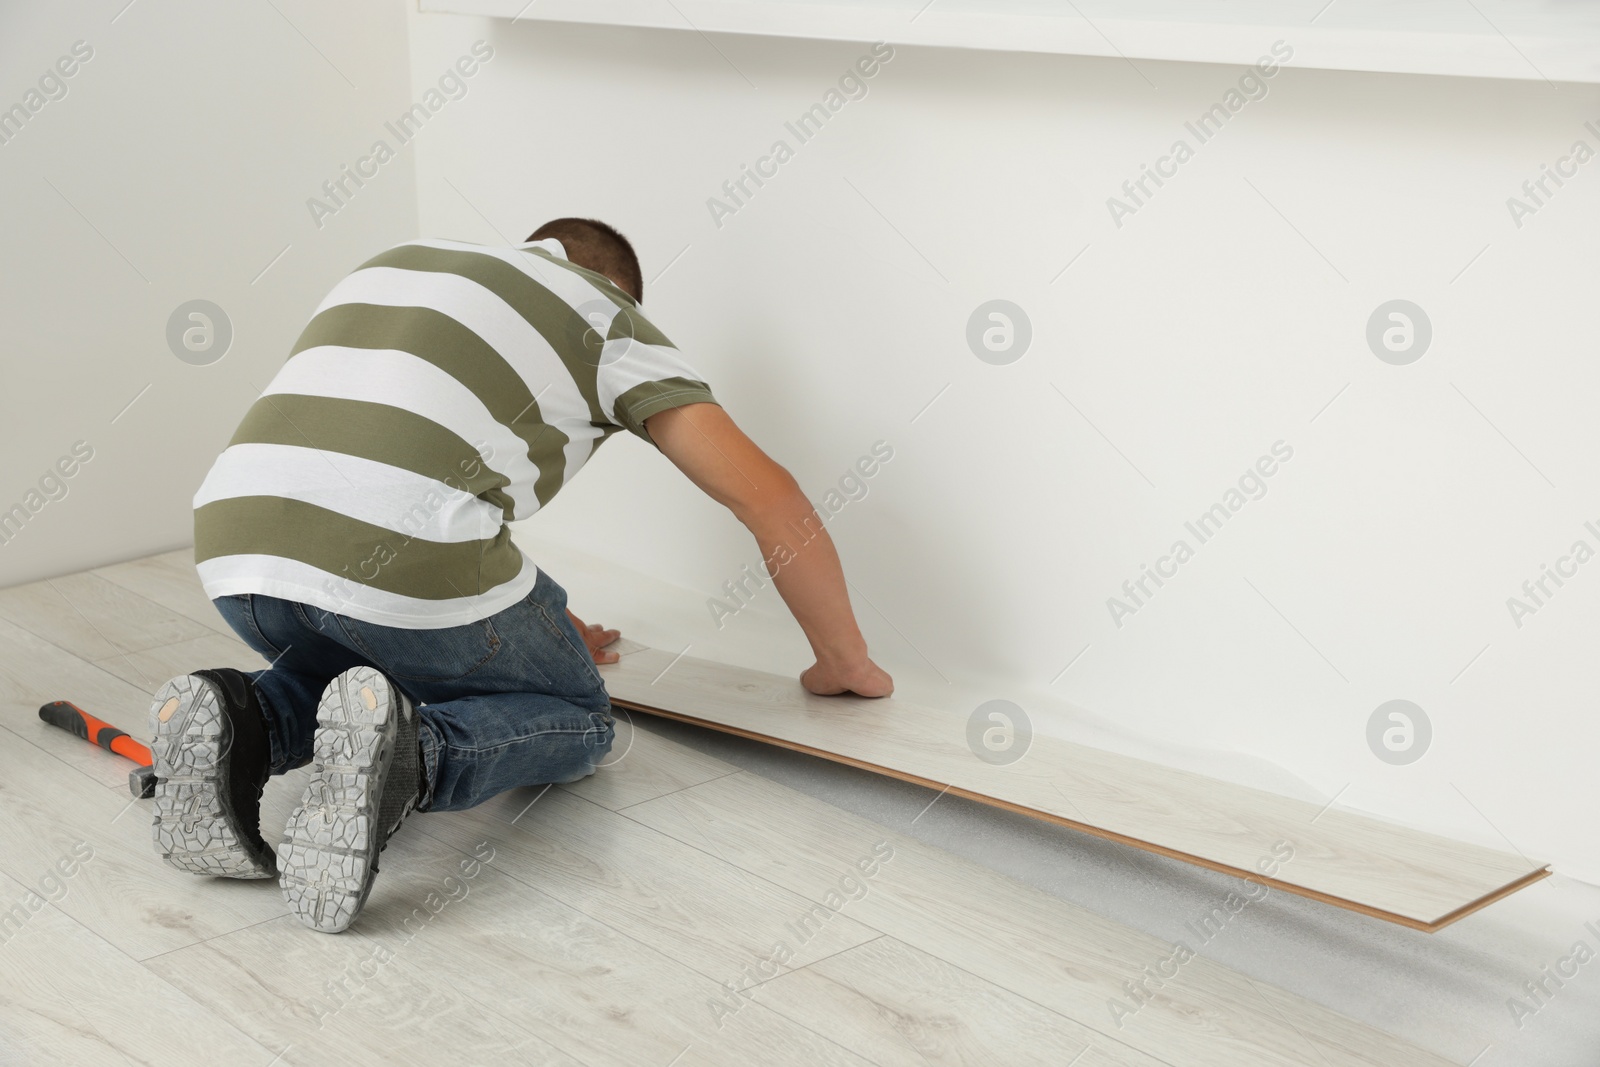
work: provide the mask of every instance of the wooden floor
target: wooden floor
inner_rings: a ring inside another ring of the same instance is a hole
[[[823,1065],[1311,1065],[1445,1066],[1446,1061],[1202,957],[1174,960],[1173,946],[626,723],[606,769],[572,786],[508,793],[470,812],[415,816],[395,839],[362,920],[344,936],[315,935],[287,915],[274,883],[201,880],[161,866],[149,845],[147,801],[129,801],[124,762],[38,722],[37,706],[62,697],[140,735],[150,693],[170,675],[206,666],[261,665],[226,629],[199,590],[185,553],[175,553],[0,592],[0,1063],[298,1064]],[[299,771],[269,785],[263,829],[274,843],[305,779]]]
[[[1350,812],[1268,793],[1043,735],[1022,742],[1015,761],[997,765],[975,755],[965,717],[899,699],[819,698],[807,693],[789,678],[618,642],[628,653],[603,671],[612,699],[631,707],[782,745],[1051,821],[1113,840],[1239,876],[1416,929],[1436,931],[1550,874],[1547,866],[1515,855],[1449,839]]]

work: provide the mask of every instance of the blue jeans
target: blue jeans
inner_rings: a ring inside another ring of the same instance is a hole
[[[400,629],[368,623],[299,603],[258,594],[224,596],[213,601],[224,618],[243,640],[271,662],[269,669],[250,674],[268,723],[273,775],[310,762],[318,701],[331,679],[354,666],[369,665],[383,671],[418,708],[423,783],[418,810],[466,810],[505,790],[521,786],[574,781],[591,774],[612,745],[614,729],[608,696],[585,644],[565,613],[566,593],[542,572],[526,599],[490,617],[467,625],[427,630]]]

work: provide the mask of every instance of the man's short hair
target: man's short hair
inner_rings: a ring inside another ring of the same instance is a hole
[[[642,302],[642,275],[637,256],[629,241],[613,227],[599,220],[569,217],[556,219],[545,223],[528,238],[528,243],[554,238],[561,242],[571,262],[603,274],[621,283],[621,287],[637,300]]]

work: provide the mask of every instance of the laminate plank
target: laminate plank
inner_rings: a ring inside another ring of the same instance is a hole
[[[800,965],[869,940],[879,933],[846,916],[825,913],[809,901],[691,846],[560,790],[513,790],[469,811],[438,818],[424,814],[415,821],[421,830],[468,852],[484,841],[497,850],[496,867],[717,981],[736,981],[751,971]]]
[[[38,719],[39,706],[55,700],[67,700],[142,741],[146,739],[150,693],[91,663],[69,653],[22,628],[0,620],[0,725],[44,752],[106,786],[125,790],[132,763]]]
[[[406,882],[362,918],[361,935],[388,945],[396,959],[488,1006],[593,1067],[706,1063],[866,1064],[805,1026],[790,1021],[746,1000],[735,999],[719,984],[541,890],[473,860],[489,853],[483,840],[465,853],[407,827],[385,860],[383,877],[398,876]],[[425,937],[419,922],[397,924],[395,916],[444,886],[438,872],[450,870],[455,863],[452,902],[426,923]]]
[[[1196,954],[1159,974],[1176,947],[795,792],[740,772],[629,808],[626,816],[686,841],[701,841],[717,855],[815,902],[847,895],[851,915],[884,933],[1159,1060],[1188,1067],[1305,1067],[1310,1063],[1330,1067],[1447,1067],[1446,1061],[1305,1000],[1270,989]]]
[[[26,745],[0,745],[0,871],[29,884],[66,857],[73,869],[69,894],[56,906],[132,958],[144,959],[283,914],[284,905],[274,882],[199,878],[165,866],[154,852],[150,836],[150,801],[132,801],[126,792],[103,788],[87,778],[63,773],[61,765]],[[92,854],[86,862],[73,864],[71,858],[86,850]]]
[[[192,547],[97,568],[90,572],[223,635],[232,636],[233,632],[204,593],[194,564]]]
[[[790,678],[642,649],[601,670],[614,703],[748,736],[917,782],[1236,875],[1429,932],[1550,873],[1546,866],[1521,857],[1038,734],[1021,758],[1009,764],[989,763],[968,746],[968,716],[901,701],[812,696]]]
[[[229,667],[245,671],[261,670],[268,666],[267,660],[236,637],[207,632],[202,635],[187,640],[96,661],[97,666],[151,694],[172,677],[207,668]]]
[[[958,1067],[1001,1063],[1014,1067],[1160,1067],[1161,1062],[907,944],[886,936],[768,981],[752,991],[754,1001],[823,1033],[883,1067]]]
[[[602,766],[594,775],[560,788],[613,811],[736,771],[735,767],[652,733],[648,726],[649,717],[618,708],[614,745]],[[634,718],[645,719],[645,724],[635,723]]]
[[[756,1004],[743,1009],[717,1034],[692,1043],[686,1047],[674,1067],[749,1067],[753,1064],[776,1067],[873,1067],[872,1062],[815,1031],[798,1026]]]
[[[387,1067],[398,1064],[434,1067],[441,1063],[505,1063],[586,1067],[524,1027],[465,996],[447,976],[421,972],[375,940],[352,933],[325,935],[306,929],[293,915],[283,917],[157,957],[146,965],[214,1014],[262,1045],[281,1052],[280,1064],[314,1067],[335,1063],[351,1067]]]
[[[207,632],[205,627],[93,573],[81,573],[0,589],[0,616],[82,658],[93,661],[192,638]]]
[[[0,874],[0,940],[0,1064],[57,1065],[133,1063],[178,1067],[208,1067],[220,1063],[266,1067],[274,1054],[214,1015],[188,996],[89,931],[47,901],[61,893],[72,894],[73,882],[41,884],[38,878],[28,885]]]

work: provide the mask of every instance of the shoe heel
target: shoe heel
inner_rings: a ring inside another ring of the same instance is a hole
[[[340,933],[352,923],[363,907],[376,877],[376,854],[382,831],[376,822],[387,771],[393,756],[397,727],[395,709],[401,699],[381,672],[365,667],[348,671],[332,682],[319,703],[313,751],[313,775],[301,803],[290,816],[280,853],[281,885],[287,906],[306,926],[325,933]]]
[[[271,878],[278,874],[270,848],[261,854],[241,839],[227,801],[225,760],[231,746],[232,726],[216,689],[204,679],[191,675],[174,678],[161,687],[152,703],[149,722],[155,779],[151,831],[154,848],[170,866],[188,873],[245,879]]]

